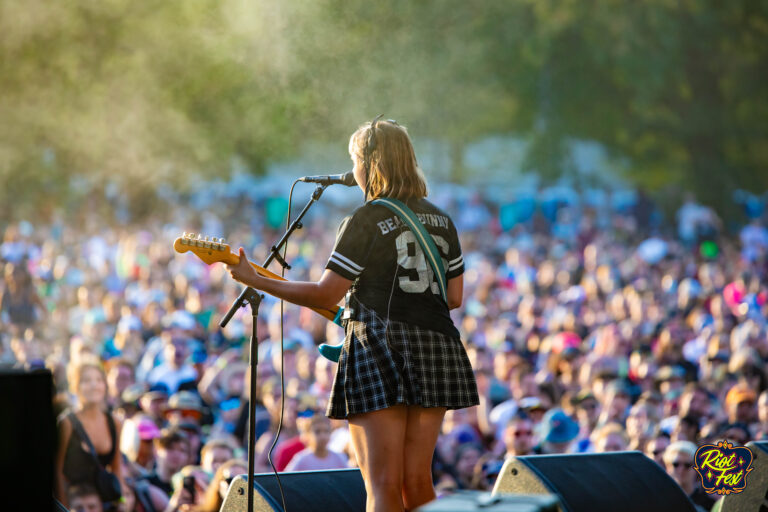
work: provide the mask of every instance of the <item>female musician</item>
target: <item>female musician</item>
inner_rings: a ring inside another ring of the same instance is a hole
[[[432,457],[445,410],[472,406],[479,402],[471,365],[448,312],[462,304],[464,266],[456,230],[449,216],[425,199],[427,188],[406,129],[393,121],[376,120],[361,126],[350,138],[349,152],[354,165],[354,176],[368,201],[343,221],[325,271],[318,282],[285,282],[257,276],[240,248],[240,264],[228,267],[233,279],[277,297],[302,306],[328,308],[338,304],[348,291],[346,308],[352,315],[346,323],[346,335],[326,413],[330,418],[347,418],[356,457],[367,489],[367,512],[413,509],[435,498],[431,472]],[[447,280],[447,302],[443,299],[432,271],[413,233],[387,207],[369,202],[377,198],[397,198],[417,214],[442,254]]]

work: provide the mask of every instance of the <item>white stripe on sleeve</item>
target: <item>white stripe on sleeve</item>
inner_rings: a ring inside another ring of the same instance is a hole
[[[331,258],[336,258],[340,261],[346,263],[346,264],[359,272],[363,271],[363,267],[358,265],[348,258],[339,253],[336,251],[332,253]]]
[[[361,271],[358,271],[351,268],[351,267],[335,257],[336,256],[332,256],[329,258],[329,262],[332,262],[337,265],[346,270],[352,274],[356,276],[359,275]]]

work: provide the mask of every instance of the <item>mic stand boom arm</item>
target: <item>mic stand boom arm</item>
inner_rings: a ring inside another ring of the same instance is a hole
[[[254,489],[253,480],[255,461],[255,412],[258,356],[257,318],[259,306],[263,296],[251,287],[246,287],[232,305],[219,324],[222,329],[226,326],[236,311],[247,304],[251,304],[252,320],[252,331],[250,343],[249,367],[250,381],[249,410],[248,455],[248,472],[247,512],[253,512],[253,497]],[[276,258],[284,269],[291,269],[279,253],[293,232],[302,227],[301,221],[313,204],[317,202],[328,185],[318,185],[312,195],[310,199],[298,216],[290,225],[277,244],[272,246],[270,253],[262,265],[265,269]]]
[[[327,185],[318,185],[312,195],[309,201],[294,221],[289,226],[287,230],[278,242],[277,245],[273,245],[268,256],[261,265],[263,268],[267,268],[275,258],[286,270],[291,268],[279,253],[292,233],[296,230],[302,227],[301,221],[311,207],[321,196]],[[248,301],[247,296],[256,292],[252,287],[246,287],[241,293],[239,297],[235,300],[228,311],[219,324],[222,329],[224,329],[236,311],[245,306]]]

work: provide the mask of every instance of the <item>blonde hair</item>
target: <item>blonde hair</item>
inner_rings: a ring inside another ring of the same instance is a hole
[[[381,120],[372,128],[370,121],[361,126],[352,134],[349,144],[349,154],[368,165],[366,189],[368,195],[367,200],[383,197],[402,199],[426,197],[428,193],[425,179],[417,163],[414,150],[406,128],[393,122]],[[374,143],[366,161],[366,152],[373,128]]]
[[[667,446],[663,455],[663,460],[665,464],[671,464],[673,461],[676,453],[682,453],[689,456],[693,459],[698,449],[697,445],[689,441],[676,441]]]
[[[309,419],[309,423],[310,431],[312,426],[319,424],[320,425],[331,425],[330,419],[323,414],[315,414]]]
[[[628,437],[624,428],[621,424],[614,422],[610,422],[603,425],[593,432],[592,437],[593,444],[596,444],[602,440],[606,439],[609,436],[615,434],[620,436],[626,445],[628,442]]]
[[[105,371],[101,363],[98,358],[86,356],[75,364],[69,366],[67,376],[70,390],[73,394],[78,395],[78,391],[82,377],[86,369],[92,368],[97,370],[100,374],[106,387],[107,379]]]

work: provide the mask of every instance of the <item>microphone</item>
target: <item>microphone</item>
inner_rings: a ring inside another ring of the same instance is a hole
[[[299,181],[310,183],[316,183],[324,185],[340,184],[351,187],[357,185],[352,171],[343,174],[329,175],[308,176],[302,177]]]

